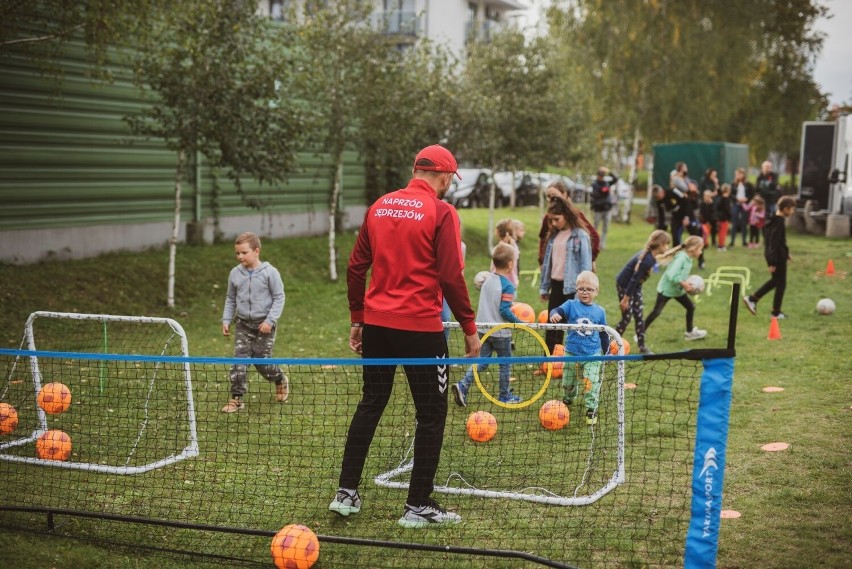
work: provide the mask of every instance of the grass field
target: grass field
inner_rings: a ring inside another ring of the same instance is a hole
[[[852,401],[846,347],[852,337],[847,316],[852,300],[848,279],[817,277],[830,257],[839,271],[852,271],[852,243],[809,236],[789,235],[792,254],[781,341],[767,341],[769,299],[762,301],[756,318],[741,309],[738,329],[736,373],[723,507],[741,512],[742,518],[723,521],[718,566],[727,568],[764,567],[852,567],[852,533],[848,523],[852,509],[849,450]],[[231,356],[232,341],[221,336],[219,321],[228,271],[235,264],[231,245],[181,248],[178,255],[177,307],[173,312],[164,307],[167,253],[161,250],[135,254],[112,254],[88,260],[21,267],[0,266],[0,292],[4,307],[0,320],[3,347],[18,347],[25,319],[34,310],[97,312],[174,317],[187,329],[191,356]],[[348,320],[345,283],[328,283],[326,242],[323,237],[267,241],[261,257],[274,263],[284,276],[287,302],[276,351],[279,357],[350,357],[346,343]],[[53,537],[46,548],[44,537],[7,529],[0,533],[0,552],[19,567],[184,567],[200,565],[182,557],[156,556]],[[611,225],[608,246],[597,262],[603,290],[599,299],[614,326],[617,310],[613,279],[624,262],[639,248],[652,228],[638,220],[632,225]],[[462,210],[464,237],[468,251],[466,275],[470,283],[476,271],[487,269],[487,210]],[[697,346],[683,341],[683,310],[672,303],[650,331],[649,346],[657,352],[676,351]],[[700,300],[695,323],[711,332],[701,347],[724,347],[728,312],[724,291]],[[705,276],[720,266],[744,266],[751,269],[752,291],[767,275],[761,251],[736,246],[723,253],[708,250]],[[536,208],[497,212],[497,218],[510,215],[526,221],[528,232],[522,244],[521,269],[534,268],[540,216]],[[200,394],[201,405],[213,408],[226,398],[226,383],[220,382],[221,390]],[[832,297],[839,307],[832,317],[819,317],[813,308],[822,297]],[[519,300],[543,309],[536,290],[525,283],[519,291]],[[788,442],[791,448],[781,453],[764,453],[759,447],[774,441]],[[350,233],[338,241],[344,260],[354,238]],[[647,303],[653,301],[656,275],[645,286]],[[786,389],[770,395],[760,389],[770,384]],[[580,533],[566,523],[565,534]]]

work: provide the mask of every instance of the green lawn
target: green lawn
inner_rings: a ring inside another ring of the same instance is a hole
[[[741,309],[737,335],[737,356],[723,508],[741,512],[740,519],[723,519],[718,566],[724,568],[767,567],[852,567],[852,492],[849,445],[852,402],[846,347],[852,337],[847,315],[852,302],[849,279],[818,277],[832,258],[838,271],[852,271],[852,242],[791,234],[788,238],[793,256],[784,310],[790,318],[781,322],[782,341],[767,341],[769,298],[761,302],[757,318]],[[220,316],[228,271],[235,263],[230,245],[180,248],[177,260],[176,309],[166,309],[167,251],[105,255],[94,259],[20,267],[0,265],[0,293],[4,307],[0,320],[3,347],[17,348],[27,315],[36,310],[169,316],[179,321],[187,331],[191,356],[232,356],[232,341],[221,336]],[[348,315],[345,282],[329,283],[327,277],[327,246],[323,237],[270,240],[264,243],[262,258],[276,264],[284,277],[287,301],[275,355],[282,357],[347,357]],[[20,567],[124,567],[129,566],[192,567],[203,564],[180,556],[156,556],[71,540],[45,537],[11,530],[12,525],[4,515],[5,531],[0,532],[0,552]],[[616,272],[643,243],[652,228],[634,214],[634,225],[611,224],[607,248],[598,259],[597,270],[602,282],[601,302],[614,326],[618,312],[613,281]],[[469,283],[479,270],[487,270],[487,210],[461,210]],[[724,348],[728,326],[727,292],[718,288],[713,295],[700,297],[695,324],[711,333],[699,346]],[[657,353],[698,347],[683,340],[683,310],[672,302],[650,331],[648,343]],[[721,266],[749,267],[752,291],[768,276],[761,252],[736,246],[723,253],[708,249],[706,276]],[[540,215],[535,208],[497,211],[495,219],[512,215],[527,223],[527,236],[521,244],[521,269],[534,268]],[[210,378],[199,377],[198,407],[213,414],[227,394],[221,368],[212,368]],[[524,282],[517,298],[539,310],[544,308],[536,289]],[[837,303],[837,313],[828,317],[816,315],[815,304],[825,296]],[[341,275],[353,240],[351,232],[337,241],[342,255]],[[324,522],[318,534],[346,534],[348,526]],[[237,428],[276,431],[244,415]],[[760,446],[779,441],[791,444],[787,451],[766,454]],[[649,311],[658,277],[654,275],[644,288]],[[563,532],[579,536],[583,529],[566,520]],[[551,511],[528,507],[529,517],[558,515]],[[346,410],[357,397],[356,389],[339,405]],[[783,386],[782,393],[763,393],[762,386]],[[482,543],[501,543],[499,536],[481,535]],[[136,500],[132,487],[116,499]],[[324,379],[318,376],[314,389],[321,390]],[[499,566],[491,559],[483,567]],[[629,566],[643,566],[640,558]],[[451,412],[453,425],[460,418]],[[304,430],[311,426],[304,416]]]

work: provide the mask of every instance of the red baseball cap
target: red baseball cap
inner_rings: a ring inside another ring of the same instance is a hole
[[[432,171],[446,173],[453,173],[460,179],[462,178],[458,173],[458,165],[456,159],[450,151],[439,145],[432,145],[422,149],[417,155],[415,159],[414,166],[414,170]]]

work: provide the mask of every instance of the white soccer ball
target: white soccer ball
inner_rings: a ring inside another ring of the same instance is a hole
[[[833,300],[826,298],[822,298],[824,299],[819,300],[816,307],[818,313],[822,315],[828,315],[832,314],[836,310],[836,306]]]
[[[705,285],[704,280],[700,275],[691,275],[685,280],[693,287],[689,294],[696,295],[702,293],[704,290]]]
[[[474,283],[477,289],[481,289],[481,288],[484,283],[493,273],[486,271],[480,271],[475,275],[474,279]]]

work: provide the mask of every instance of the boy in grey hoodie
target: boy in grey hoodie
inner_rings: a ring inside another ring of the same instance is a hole
[[[261,246],[260,240],[254,233],[244,232],[235,239],[235,252],[239,265],[231,269],[222,319],[223,336],[229,336],[232,319],[236,321],[234,356],[240,358],[271,358],[277,323],[283,311],[285,298],[283,282],[277,269],[267,262],[261,262],[259,257]],[[246,393],[248,385],[246,364],[235,364],[230,370],[231,400],[222,408],[223,412],[232,413],[245,407],[241,397]],[[254,364],[257,371],[276,386],[276,397],[279,402],[285,401],[289,393],[288,378],[277,365]]]

